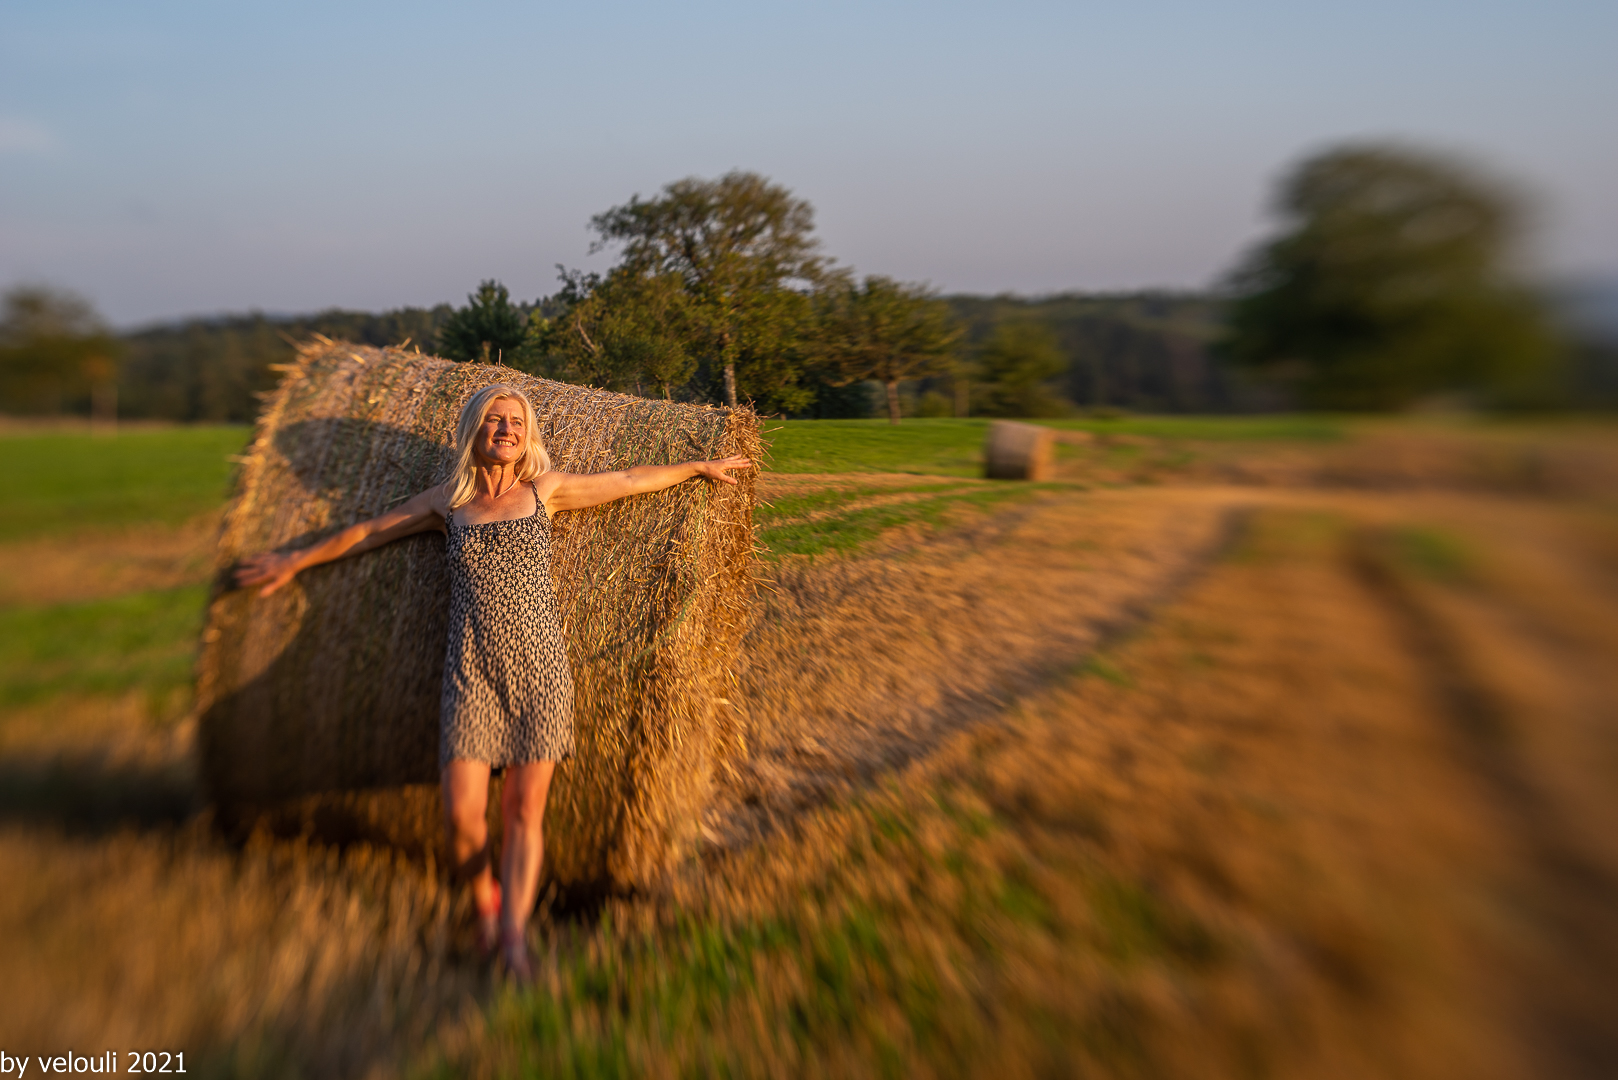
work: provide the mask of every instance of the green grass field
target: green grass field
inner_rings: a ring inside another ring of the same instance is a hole
[[[137,524],[177,524],[220,505],[227,493],[235,455],[242,451],[249,431],[241,426],[201,426],[130,431],[108,439],[67,433],[0,436],[0,496],[10,512],[0,523],[0,541]],[[912,419],[896,427],[882,420],[778,421],[766,424],[770,445],[769,470],[789,474],[879,472],[978,477],[988,420]],[[1328,440],[1343,437],[1343,425],[1328,419],[1278,415],[1274,417],[1175,417],[1050,421],[1052,427],[1181,440]]]
[[[188,684],[207,591],[202,585],[139,593],[90,602],[0,610],[0,706],[43,702],[61,695],[115,695],[138,689],[163,694]]]
[[[895,427],[885,420],[797,420],[767,422],[771,471],[792,474],[879,472],[975,477],[982,475],[982,448],[990,421],[983,419],[910,419]],[[1330,441],[1345,437],[1345,425],[1330,418],[1291,415],[1215,417],[1153,417],[1036,421],[1057,429],[1183,441]]]
[[[1072,485],[1015,483],[989,485],[983,484],[931,485],[914,488],[843,487],[810,495],[782,498],[759,510],[760,538],[770,556],[846,554],[859,550],[892,529],[909,526],[934,531],[959,520],[964,512],[980,511],[1029,498],[1038,491]],[[899,502],[840,510],[841,506],[869,496],[912,496],[919,496]],[[775,522],[815,512],[813,520]]]
[[[880,420],[773,421],[765,423],[766,439],[770,442],[769,470],[793,474],[828,474],[858,472],[912,473],[969,477],[981,476],[981,449],[989,421],[982,420],[919,419],[907,421],[897,427]]]
[[[0,522],[0,541],[45,534],[63,534],[145,524],[176,525],[223,504],[234,467],[230,459],[242,451],[249,433],[243,426],[198,426],[137,430],[105,438],[61,433],[0,437],[0,501],[9,511]]]
[[[894,426],[882,420],[769,422],[770,471],[791,474],[907,473],[962,478],[961,484],[889,487],[855,486],[779,498],[759,511],[761,538],[773,556],[851,554],[895,527],[937,529],[967,513],[1030,497],[1041,486],[1021,484],[987,486],[977,483],[987,420],[916,419]],[[221,506],[249,430],[239,426],[201,426],[132,430],[108,439],[62,433],[0,436],[0,492],[10,513],[0,522],[0,542],[50,536],[71,544],[73,536],[133,526],[175,526]],[[38,703],[60,694],[117,694],[143,688],[162,693],[188,679],[203,595],[200,586],[79,603],[0,610],[0,704]],[[1340,437],[1342,428],[1332,421],[1285,417],[1148,418],[1054,422],[1057,427],[1179,439],[1319,440]],[[907,498],[844,511],[839,508],[874,496]]]

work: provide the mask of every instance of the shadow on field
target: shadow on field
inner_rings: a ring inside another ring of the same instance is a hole
[[[52,826],[70,835],[98,836],[131,828],[164,828],[180,825],[204,808],[190,763],[184,759],[159,762],[118,761],[99,751],[12,755],[0,759],[0,822]]]

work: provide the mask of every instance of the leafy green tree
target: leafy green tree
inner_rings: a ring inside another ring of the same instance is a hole
[[[1536,302],[1505,273],[1519,217],[1510,197],[1456,163],[1401,149],[1360,145],[1334,150],[1306,161],[1283,183],[1278,204],[1287,221],[1282,234],[1257,249],[1231,277],[1235,294],[1222,351],[1229,359],[1291,381],[1305,406],[1378,409],[1403,406],[1426,394],[1465,392],[1524,401],[1546,385],[1555,347]]]
[[[1068,409],[1068,402],[1048,384],[1066,371],[1067,358],[1050,329],[1043,325],[1031,322],[1006,322],[998,325],[978,351],[978,375],[982,382],[976,394],[975,411],[985,415],[1030,417],[1060,415]]]
[[[633,389],[639,394],[648,384],[658,389],[665,399],[671,399],[673,389],[689,381],[698,363],[688,348],[689,299],[677,274],[639,274],[622,267],[603,275],[563,271],[564,288],[558,296],[566,305],[562,314],[540,326],[534,342],[539,350],[550,357],[552,374],[570,381],[612,389]]]
[[[437,351],[448,359],[488,363],[501,362],[519,366],[523,358],[523,350],[528,341],[528,321],[521,310],[511,303],[508,289],[493,279],[481,282],[475,293],[469,294],[467,306],[455,310],[438,332]]]
[[[946,304],[924,287],[899,283],[883,276],[867,276],[862,283],[839,281],[820,291],[815,349],[833,375],[832,382],[844,385],[869,379],[882,383],[885,389],[890,424],[900,424],[899,382],[948,371],[951,352],[962,331]]]
[[[724,400],[733,407],[742,393],[786,410],[803,406],[813,396],[801,383],[801,353],[795,348],[811,314],[806,291],[827,276],[827,261],[819,255],[811,205],[754,173],[737,171],[714,180],[689,178],[667,185],[656,199],[636,197],[591,219],[598,238],[591,251],[622,245],[618,270],[643,280],[677,277],[686,296],[681,319],[687,348],[722,374]]]
[[[87,302],[73,294],[42,287],[22,286],[6,293],[0,318],[0,411],[19,413],[54,413],[81,406],[86,398],[96,419],[111,420],[116,414],[116,386],[122,347]]]
[[[637,386],[643,381],[657,387],[665,400],[671,400],[672,389],[689,381],[697,368],[697,358],[687,347],[691,317],[689,300],[679,277],[669,274],[637,278],[621,283],[629,298],[619,306],[608,344],[617,354],[622,368],[634,372]],[[614,299],[614,289],[608,288],[606,299]]]

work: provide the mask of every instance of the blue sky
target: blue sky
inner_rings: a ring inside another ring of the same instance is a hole
[[[119,325],[222,310],[374,309],[461,299],[482,277],[499,277],[524,299],[554,290],[556,262],[588,267],[589,216],[680,177],[756,169],[812,201],[827,252],[859,270],[978,292],[1207,286],[1269,225],[1265,210],[1276,179],[1301,156],[1349,139],[1393,139],[1470,156],[1537,199],[1534,267],[1555,279],[1618,275],[1618,5],[1607,0],[1428,0],[998,3],[505,3],[113,3],[0,1],[0,286],[39,280],[79,290]]]

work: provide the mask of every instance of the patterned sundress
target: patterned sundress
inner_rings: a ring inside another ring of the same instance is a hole
[[[574,751],[573,683],[551,571],[551,523],[539,500],[536,486],[531,482],[536,504],[534,514],[524,518],[471,525],[459,523],[454,511],[446,522],[450,591],[450,615],[441,709],[440,764],[463,758],[499,766],[540,761],[562,761]]]

